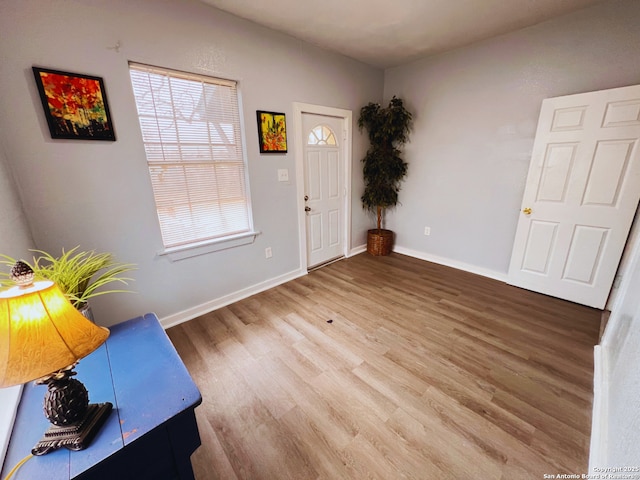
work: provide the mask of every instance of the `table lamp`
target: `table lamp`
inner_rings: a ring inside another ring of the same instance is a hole
[[[89,404],[88,392],[81,382],[71,377],[75,375],[74,368],[78,361],[91,353],[106,341],[109,335],[109,329],[95,325],[78,312],[68,300],[56,284],[50,281],[33,281],[33,271],[25,262],[17,262],[11,270],[11,277],[17,285],[0,293],[0,389],[34,380],[48,387],[43,408],[45,416],[52,424],[32,450],[33,455],[42,455],[61,447],[79,451],[86,448],[113,408],[111,403]]]

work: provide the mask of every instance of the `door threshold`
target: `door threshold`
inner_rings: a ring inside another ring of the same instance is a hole
[[[341,256],[334,258],[322,263],[307,268],[307,271],[310,272],[321,268],[330,264],[338,261],[345,258],[345,257],[346,256],[342,255]]]

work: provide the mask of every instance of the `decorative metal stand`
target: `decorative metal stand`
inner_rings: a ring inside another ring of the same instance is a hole
[[[77,374],[73,370],[75,364],[36,381],[37,384],[46,384],[48,388],[44,401],[43,411],[46,417],[52,424],[45,433],[43,437],[32,450],[32,455],[43,455],[62,447],[75,451],[86,448],[108,416],[112,409],[112,404],[108,402],[99,404],[89,404],[87,390],[81,382],[71,377]]]
[[[44,434],[41,440],[36,444],[32,450],[32,455],[44,455],[59,448],[64,447],[70,450],[76,451],[84,449],[88,446],[97,432],[108,416],[112,409],[112,404],[109,402],[98,404],[89,404],[85,416],[78,422],[74,424],[66,426],[51,425]]]

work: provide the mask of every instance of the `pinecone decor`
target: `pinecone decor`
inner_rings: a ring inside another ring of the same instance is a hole
[[[25,286],[29,285],[33,283],[34,273],[31,267],[26,263],[22,261],[17,261],[10,271],[10,277],[17,285],[21,286]]]

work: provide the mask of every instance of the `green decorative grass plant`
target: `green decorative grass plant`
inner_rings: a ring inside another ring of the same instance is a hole
[[[58,258],[42,250],[31,250],[40,256],[33,258],[32,263],[26,262],[33,270],[36,281],[47,279],[56,283],[74,306],[78,309],[82,308],[90,298],[110,293],[128,292],[124,289],[103,289],[103,287],[117,283],[126,285],[132,278],[122,277],[124,273],[134,269],[136,265],[116,262],[112,254],[108,253],[97,253],[93,251],[78,251],[79,246],[67,251],[62,250],[62,254]],[[6,272],[0,272],[0,284],[4,287],[13,285],[13,281],[10,279],[8,271],[17,261],[7,255],[0,255],[0,263],[9,267]]]

